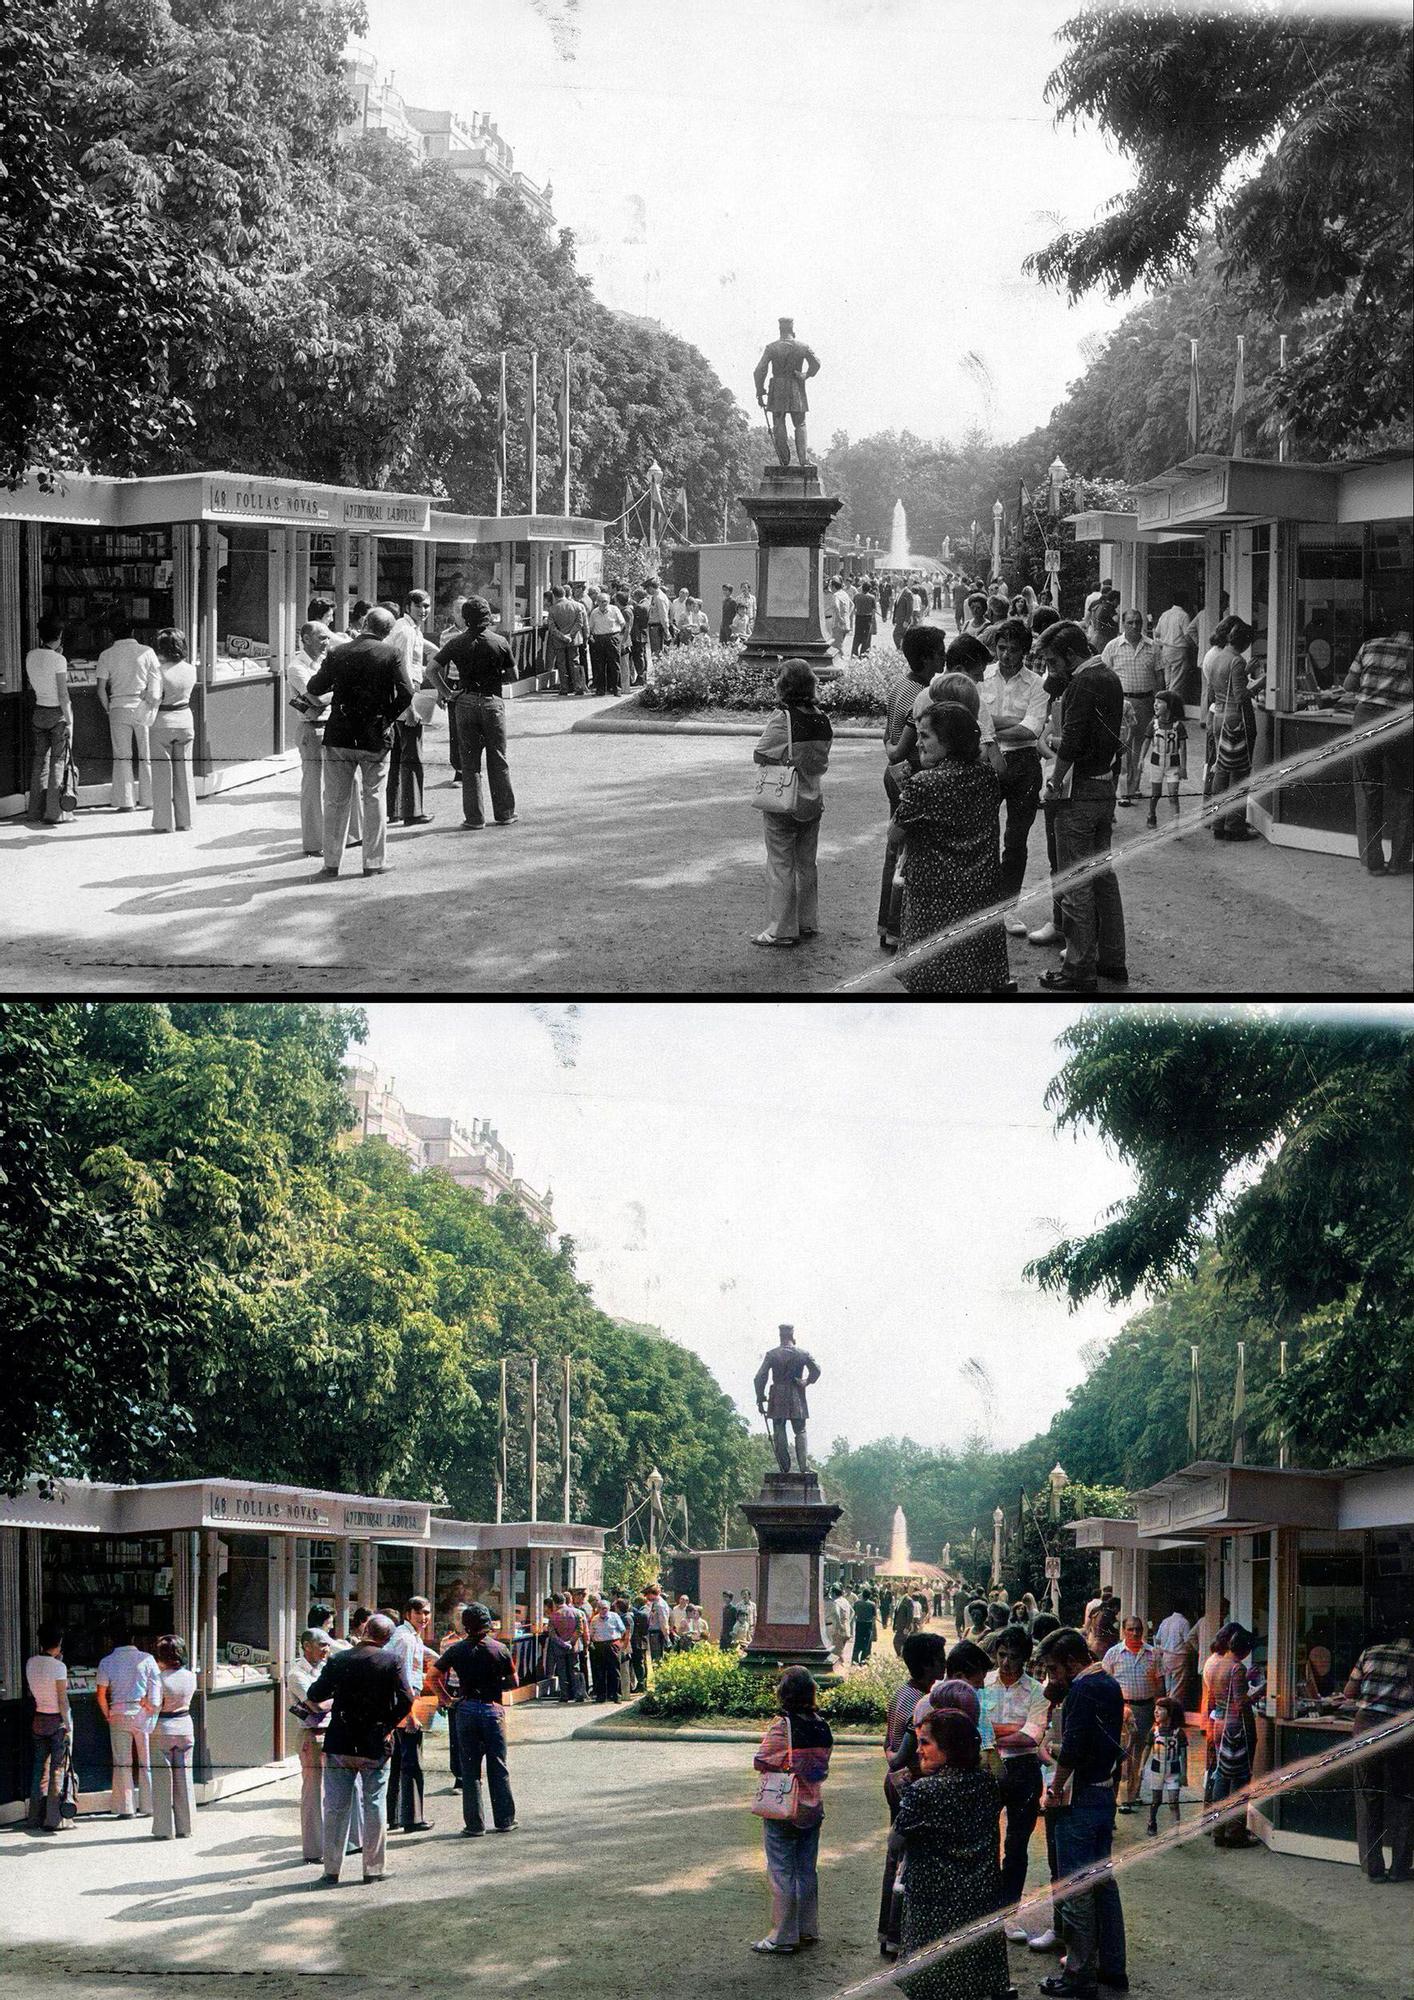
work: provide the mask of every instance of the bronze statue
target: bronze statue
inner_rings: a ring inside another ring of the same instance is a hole
[[[773,1447],[781,1473],[790,1473],[790,1452],[784,1436],[787,1422],[792,1426],[797,1469],[802,1476],[808,1471],[806,1427],[808,1413],[805,1389],[819,1379],[820,1369],[811,1356],[796,1346],[793,1326],[779,1326],[780,1343],[766,1354],[754,1381],[758,1409],[766,1416],[771,1426]],[[768,1377],[772,1383],[767,1397]]]
[[[789,467],[790,455],[786,434],[786,415],[793,421],[796,459],[801,467],[807,464],[805,418],[809,406],[804,382],[819,372],[820,362],[808,346],[795,338],[793,319],[779,319],[779,337],[767,345],[753,374],[758,405],[768,414],[780,467]],[[765,384],[768,370],[772,372],[769,393]]]

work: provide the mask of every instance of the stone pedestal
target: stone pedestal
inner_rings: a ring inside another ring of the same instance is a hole
[[[817,668],[835,664],[825,632],[822,609],[822,545],[826,530],[843,503],[840,498],[824,495],[816,467],[770,467],[765,471],[758,494],[741,497],[741,504],[754,524],[758,542],[755,625],[745,648],[745,657],[760,664],[797,656]]]
[[[757,1618],[753,1639],[744,1657],[747,1666],[766,1667],[799,1663],[821,1673],[833,1668],[834,1656],[824,1637],[822,1576],[825,1541],[843,1509],[825,1500],[816,1473],[768,1473],[758,1500],[741,1505],[758,1541],[756,1600]]]

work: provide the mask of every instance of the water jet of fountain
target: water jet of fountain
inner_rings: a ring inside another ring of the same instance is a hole
[[[901,499],[895,500],[892,517],[891,540],[888,563],[890,569],[905,570],[910,567],[910,557],[905,510]]]

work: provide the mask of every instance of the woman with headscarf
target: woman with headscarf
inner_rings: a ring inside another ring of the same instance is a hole
[[[980,730],[975,716],[962,701],[946,699],[927,708],[917,721],[921,770],[904,779],[892,825],[903,851],[902,957],[951,926],[998,901],[1000,784],[993,770],[980,759]],[[898,978],[911,994],[975,994],[1006,991],[1009,985],[1005,935],[1000,918],[981,930],[914,963],[902,963]]]

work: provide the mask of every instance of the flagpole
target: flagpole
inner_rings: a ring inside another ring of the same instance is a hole
[[[1246,456],[1245,422],[1245,338],[1239,334],[1236,338],[1237,358],[1233,391],[1229,440],[1229,456],[1239,458]]]
[[[496,517],[502,516],[507,472],[507,437],[508,411],[506,385],[506,354],[503,350],[500,355],[499,376],[496,495]]]
[[[564,369],[562,415],[563,467],[563,514],[568,517],[571,511],[570,482],[571,478],[570,439],[571,350],[567,347],[564,354]]]
[[[1199,1347],[1195,1344],[1190,1347],[1191,1370],[1188,1427],[1190,1453],[1195,1461],[1198,1457],[1200,1449],[1200,1400]]]
[[[1284,416],[1279,426],[1278,439],[1278,462],[1284,462],[1288,454],[1288,428]],[[1288,336],[1282,333],[1279,337],[1279,372],[1284,375],[1287,363],[1287,352]]]
[[[1201,423],[1198,354],[1198,341],[1194,338],[1190,342],[1190,375],[1188,417],[1188,447],[1190,456],[1196,455],[1199,449]]]
[[[532,351],[530,357],[530,371],[527,398],[529,489],[529,512],[533,517],[538,511],[538,352]]]
[[[1279,1468],[1285,1468],[1287,1464],[1288,1450],[1288,1438],[1285,1423],[1279,1432],[1278,1462]],[[1279,1376],[1284,1380],[1287,1373],[1288,1342],[1283,1339],[1279,1344]]]
[[[1245,1342],[1239,1340],[1236,1344],[1237,1356],[1237,1365],[1234,1389],[1232,1429],[1232,1462],[1239,1465],[1245,1462],[1246,1434],[1245,1401]]]

